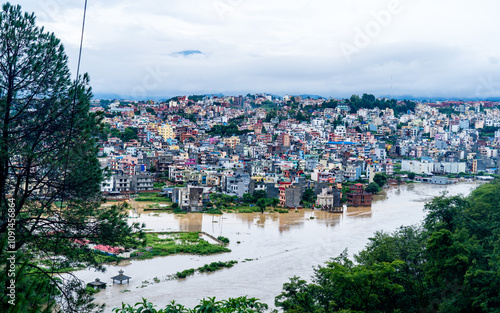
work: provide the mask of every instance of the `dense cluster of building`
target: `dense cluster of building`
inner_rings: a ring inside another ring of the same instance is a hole
[[[452,101],[441,103],[418,103],[414,110],[396,116],[393,109],[363,108],[351,113],[348,101],[339,101],[333,108],[331,99],[303,99],[299,97],[278,98],[268,95],[249,95],[236,97],[179,97],[163,102],[112,101],[94,100],[92,111],[104,111],[109,129],[123,133],[129,128],[135,130],[136,138],[125,142],[110,134],[101,143],[101,163],[113,173],[102,186],[102,191],[110,193],[128,193],[154,191],[154,181],[163,181],[169,184],[161,191],[168,195],[184,210],[201,211],[208,201],[208,194],[216,192],[241,197],[259,190],[266,191],[268,198],[278,198],[282,207],[300,207],[305,189],[312,189],[317,197],[316,204],[320,206],[337,206],[342,182],[354,182],[363,178],[371,182],[376,173],[384,173],[391,177],[400,172],[434,176],[457,174],[497,173],[500,136],[500,111],[494,102],[472,102]],[[351,204],[366,205],[365,196],[359,196]],[[364,194],[363,185],[354,185],[352,193]]]

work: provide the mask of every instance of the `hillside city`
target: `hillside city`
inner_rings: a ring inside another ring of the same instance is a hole
[[[180,96],[164,101],[143,101],[93,100],[91,111],[104,113],[104,134],[101,139],[99,157],[103,168],[108,167],[111,173],[100,189],[111,197],[146,192],[158,192],[171,198],[178,208],[192,213],[212,208],[210,193],[220,193],[242,199],[257,192],[265,193],[266,198],[278,198],[280,207],[289,208],[312,206],[334,209],[346,202],[351,205],[370,205],[370,193],[351,185],[358,183],[371,184],[375,176],[382,174],[393,185],[411,179],[440,184],[453,183],[460,179],[475,177],[487,179],[497,174],[500,137],[500,112],[497,101],[399,101],[391,99],[376,99],[373,95],[365,94],[342,100],[294,96],[279,97],[263,94],[242,96]],[[359,193],[359,197],[346,197],[346,193]]]
[[[404,1],[196,1],[102,1],[22,0],[22,5],[8,1],[0,7],[0,313],[176,313],[237,312],[260,313],[336,312],[397,313],[500,312],[500,46],[496,40],[500,2]]]

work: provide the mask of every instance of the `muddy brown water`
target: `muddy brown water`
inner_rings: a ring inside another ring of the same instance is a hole
[[[96,277],[109,284],[107,288],[96,295],[96,302],[106,304],[106,312],[111,312],[112,308],[121,306],[122,302],[133,304],[146,298],[161,308],[172,300],[190,307],[194,306],[203,298],[216,296],[218,300],[246,295],[257,298],[273,307],[274,297],[281,292],[283,283],[295,275],[309,280],[313,272],[313,267],[337,256],[347,247],[350,255],[361,251],[375,231],[382,230],[391,232],[400,226],[419,224],[425,216],[424,206],[427,201],[445,191],[451,195],[468,194],[480,184],[474,183],[462,183],[444,186],[425,184],[414,184],[392,187],[376,197],[371,207],[349,207],[342,215],[311,210],[286,213],[252,213],[215,215],[203,214],[176,215],[169,213],[143,213],[137,218],[130,218],[131,222],[145,223],[147,229],[158,231],[204,231],[215,236],[224,236],[230,239],[230,253],[207,256],[177,255],[145,260],[131,260],[118,265],[108,265],[104,273],[87,270],[75,272],[76,276],[86,282],[92,282]],[[185,279],[169,280],[169,276],[186,269],[200,267],[213,261],[240,261],[232,268],[208,274],[196,274]],[[125,274],[132,277],[129,284],[113,285],[111,279],[122,268]]]

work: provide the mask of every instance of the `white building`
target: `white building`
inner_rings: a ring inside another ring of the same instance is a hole
[[[343,137],[345,137],[346,133],[346,129],[345,126],[342,126],[340,125],[336,127],[334,131],[335,135]]]
[[[416,161],[412,160],[402,160],[402,165],[401,170],[404,171],[412,172],[418,174],[424,174],[431,175],[434,170],[434,163]]]

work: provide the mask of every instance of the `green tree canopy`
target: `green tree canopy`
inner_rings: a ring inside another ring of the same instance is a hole
[[[192,313],[204,313],[213,312],[228,313],[235,312],[256,313],[265,312],[269,308],[267,304],[259,302],[257,298],[249,298],[245,296],[236,298],[230,298],[226,300],[217,301],[215,297],[200,300],[199,304],[192,309],[190,309],[181,304],[172,301],[162,309],[157,310],[155,305],[143,298],[142,302],[138,302],[133,306],[123,303],[121,308],[114,308],[113,313]]]
[[[302,197],[302,200],[308,202],[312,203],[313,202],[316,200],[316,197],[313,189],[309,188],[306,188]]]
[[[4,240],[14,226],[15,244],[9,245],[9,250],[16,250],[19,255],[16,266],[19,271],[18,290],[28,291],[34,282],[46,292],[44,299],[19,294],[20,303],[14,307],[7,305],[5,294],[5,285],[1,283],[1,311],[14,310],[18,312],[36,312],[58,300],[57,311],[68,312],[85,312],[91,308],[79,282],[70,278],[59,279],[57,275],[63,269],[78,263],[88,266],[98,266],[98,257],[86,246],[79,244],[79,240],[85,239],[97,244],[117,246],[130,246],[137,242],[130,237],[135,226],[129,226],[119,208],[100,209],[100,185],[104,174],[97,159],[97,138],[102,127],[100,114],[89,114],[91,94],[87,75],[78,78],[76,83],[71,82],[65,53],[61,42],[53,35],[36,26],[34,14],[23,13],[20,6],[12,6],[7,2],[0,13],[0,137],[0,240]],[[1,259],[0,268],[5,268],[5,259]],[[5,256],[5,245],[0,253]],[[45,267],[39,261],[44,259]]]
[[[373,194],[377,194],[381,189],[379,185],[377,183],[373,182],[372,181],[365,189],[365,191],[369,192]]]
[[[348,311],[379,312],[496,312],[500,306],[500,240],[498,235],[500,231],[500,181],[496,180],[478,188],[467,197],[442,195],[434,199],[424,206],[428,214],[422,226],[402,227],[391,234],[380,232],[375,233],[364,250],[354,257],[355,262],[348,259],[345,253],[315,270],[313,281],[308,283],[295,277],[283,285],[283,291],[276,299],[276,305],[286,312],[337,312]]]
[[[387,182],[387,175],[386,177],[385,173],[376,173],[373,179],[373,180],[381,189]]]

